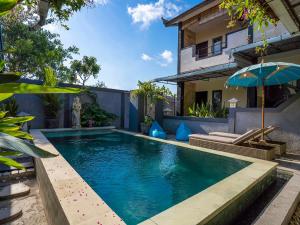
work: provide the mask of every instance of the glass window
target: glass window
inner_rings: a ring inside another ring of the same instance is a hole
[[[219,38],[214,38],[213,41],[212,51],[213,55],[217,55],[222,53],[222,37],[217,37]]]
[[[207,57],[208,55],[208,41],[204,42],[203,42],[196,45],[196,54],[197,58]]]

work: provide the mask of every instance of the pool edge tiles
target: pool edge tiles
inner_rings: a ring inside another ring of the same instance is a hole
[[[206,223],[228,206],[228,204],[244,194],[247,190],[254,186],[276,167],[276,163],[269,162],[257,159],[206,149],[191,146],[187,144],[170,141],[159,140],[142,135],[130,132],[117,130],[113,129],[114,131],[123,132],[133,135],[166,143],[220,155],[250,162],[252,162],[251,165],[228,177],[212,186],[197,194],[143,222],[140,224],[177,224],[201,224]],[[47,189],[53,188],[54,197],[57,196],[56,204],[61,206],[62,210],[61,214],[65,216],[68,223],[58,223],[57,218],[49,224],[94,224],[86,214],[86,217],[82,216],[81,211],[86,209],[83,205],[90,205],[94,202],[103,201],[83,180],[74,170],[62,156],[53,159],[43,159],[37,160],[39,166],[37,168],[38,180],[45,183],[47,179],[48,185],[40,185],[41,189],[45,188],[44,192],[48,195]],[[66,187],[74,185],[74,179],[83,183],[82,187],[86,187],[90,190],[92,198],[87,199],[79,198],[73,203],[68,195],[73,195],[62,190]],[[100,223],[105,224],[125,224],[104,202],[104,208],[109,213],[105,214],[99,213],[99,208],[95,209],[94,215],[98,218]],[[56,149],[46,139],[39,129],[32,132],[35,139],[35,144],[46,149],[57,153]],[[201,202],[203,197],[208,198],[209,196],[214,197],[209,199],[213,207],[207,208],[207,206],[203,207],[203,201],[199,206],[199,194]],[[229,191],[227,198],[224,194],[226,186],[235,186],[235,190]],[[53,203],[53,199],[49,199],[46,195],[44,204],[49,206]],[[187,204],[189,210],[182,209],[181,204]],[[49,213],[50,220],[53,219],[53,213]],[[56,129],[56,131],[66,131],[66,129]],[[80,208],[78,213],[74,204]],[[52,174],[60,174],[58,178]],[[167,220],[164,220],[164,215],[167,215]],[[112,216],[108,220],[107,214]],[[94,211],[90,206],[89,211]],[[48,160],[53,161],[50,164]],[[82,204],[78,203],[83,200]],[[197,216],[201,213],[201,217]],[[48,130],[42,130],[43,132]]]
[[[54,158],[48,158],[36,159],[36,172],[41,196],[45,209],[47,220],[50,225],[93,225],[91,224],[99,225],[116,224],[125,225],[123,221],[102,199],[81,177],[61,155]],[[35,145],[55,154],[59,154],[59,153],[43,134],[40,130],[32,130],[31,134],[33,135]]]

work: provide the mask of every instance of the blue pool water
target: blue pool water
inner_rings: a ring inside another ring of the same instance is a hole
[[[99,131],[88,131],[45,133],[47,137],[63,156],[83,178],[98,194],[127,224],[131,225],[139,223],[196,194],[234,173],[249,165],[251,163],[243,161],[172,145],[146,139],[118,132],[97,130]]]

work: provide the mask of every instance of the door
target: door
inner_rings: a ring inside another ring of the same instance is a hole
[[[222,90],[214,90],[212,93],[212,107],[214,111],[220,110],[222,107]]]
[[[206,41],[201,43],[200,43],[196,45],[196,56],[199,60],[199,58],[207,57],[208,55],[208,41]]]
[[[196,92],[195,95],[195,102],[196,106],[198,104],[200,106],[203,104],[207,104],[208,96],[208,92],[206,91],[202,91],[200,92]]]

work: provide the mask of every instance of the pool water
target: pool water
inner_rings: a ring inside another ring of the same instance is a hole
[[[249,162],[244,161],[168,144],[114,131],[101,131],[82,131],[70,132],[44,133],[47,137],[63,156],[104,201],[129,225],[137,224],[200,192],[205,189],[249,165]]]

